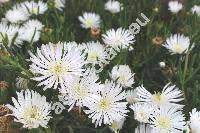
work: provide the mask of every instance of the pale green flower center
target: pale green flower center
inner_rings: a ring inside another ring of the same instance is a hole
[[[110,110],[111,106],[110,108],[110,100],[108,98],[104,98],[100,100],[99,105],[99,109],[102,111],[106,111]]]
[[[94,52],[90,53],[88,55],[88,60],[92,61],[96,61],[98,57],[98,54]]]
[[[34,14],[38,14],[39,10],[39,8],[37,6],[32,8],[32,13]]]
[[[55,75],[60,76],[67,71],[68,71],[68,69],[65,65],[64,67],[60,62],[58,62],[53,65],[49,67],[49,71]]]
[[[152,98],[153,102],[159,105],[160,105],[165,102],[165,99],[163,95],[159,93],[157,93],[153,95]]]
[[[27,111],[26,109],[24,113],[24,117],[28,122],[32,122],[39,119],[40,118],[40,114],[37,107],[36,106],[32,106],[34,107],[28,108]]]
[[[169,129],[171,125],[170,121],[171,120],[167,117],[162,116],[158,118],[158,126],[163,129]]]
[[[176,45],[173,45],[173,50],[178,53],[182,53],[184,51],[182,46],[178,44],[174,44]]]
[[[92,27],[93,25],[93,20],[92,19],[88,19],[86,22],[86,26],[88,27]]]

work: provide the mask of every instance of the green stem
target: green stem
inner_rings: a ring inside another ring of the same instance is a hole
[[[186,76],[188,67],[189,53],[188,51],[186,54],[184,67],[183,76],[182,83],[181,88],[182,86],[182,92],[183,90],[185,101],[186,99],[186,93],[187,89],[184,87],[185,83]]]

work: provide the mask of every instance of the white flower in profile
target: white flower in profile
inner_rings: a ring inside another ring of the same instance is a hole
[[[164,45],[163,46],[168,49],[171,54],[182,54],[186,53],[193,48],[193,45],[190,45],[190,41],[189,37],[185,37],[184,35],[176,34],[174,35],[172,35],[168,38],[167,39]]]
[[[112,80],[117,81],[117,83],[121,84],[124,88],[131,87],[134,83],[134,73],[131,72],[131,70],[128,65],[117,65],[115,66],[114,66],[111,72],[110,76]]]
[[[86,107],[90,105],[90,104],[95,102],[98,97],[97,93],[98,92],[96,91],[101,89],[101,86],[97,81],[99,78],[96,74],[94,70],[89,70],[90,72],[82,77],[76,77],[69,82],[64,89],[62,87],[60,90],[61,95],[65,101],[64,100],[64,104],[66,104],[70,106],[71,107],[67,110],[69,111],[75,106],[82,107]]]
[[[126,91],[127,94],[126,101],[131,105],[138,102],[137,99],[138,98],[137,93],[137,89],[133,89],[135,90],[130,90]]]
[[[121,49],[127,48],[136,41],[133,39],[135,38],[133,34],[128,30],[126,30],[122,28],[118,28],[117,30],[111,29],[107,31],[106,32],[106,33],[101,36],[104,38],[102,38],[105,44],[114,48],[114,49],[123,48]]]
[[[84,14],[83,12],[83,16],[79,16],[78,18],[81,23],[81,26],[86,29],[92,28],[96,28],[100,27],[100,20],[101,22],[100,17],[98,14],[93,13],[89,13],[85,12]]]
[[[46,97],[44,96],[42,96],[38,93],[34,91],[26,90],[25,91],[17,92],[17,95],[18,99],[12,98],[12,103],[13,101],[14,106],[10,105],[11,104],[6,105],[12,112],[12,114],[9,114],[15,117],[14,121],[17,122],[22,123],[24,128],[32,129],[33,128],[37,128],[40,126],[47,128],[47,125],[50,119],[52,118],[50,114],[51,108],[51,104],[46,101]]]
[[[114,0],[110,0],[106,3],[105,4],[105,10],[107,10],[114,14],[119,12],[123,10],[122,4],[119,2]]]
[[[138,121],[142,123],[149,123],[149,119],[151,114],[152,114],[154,110],[152,106],[148,104],[144,103],[136,103],[130,106],[130,107],[134,112],[134,118]]]
[[[92,42],[94,41],[86,43],[85,50],[85,54],[87,55],[86,58],[87,56],[87,61],[88,63],[97,64],[98,62],[102,62],[106,60],[107,56],[107,53],[104,46],[98,42]]]
[[[65,6],[66,0],[54,0],[54,4],[55,8],[56,8],[61,11],[62,11]]]
[[[51,43],[44,45],[41,46],[41,49],[37,48],[37,55],[32,54],[34,53],[29,52],[30,54],[30,61],[33,63],[30,65],[30,69],[35,75],[36,73],[37,77],[31,79],[41,82],[37,85],[40,86],[45,85],[44,90],[45,90],[52,87],[57,90],[59,84],[63,89],[64,87],[64,82],[70,82],[71,79],[75,76],[81,76],[83,71],[84,71],[83,66],[85,62],[80,50],[76,47],[71,48],[71,50],[64,49],[66,50],[64,52],[63,49],[63,43],[58,42],[58,44],[53,44]]]
[[[25,10],[31,15],[36,14],[34,15],[44,14],[48,9],[47,3],[45,3],[39,0],[38,2],[30,1],[26,1],[20,4],[21,7]]]
[[[21,77],[17,77],[16,80],[16,87],[22,89],[28,89],[28,79],[26,79]]]
[[[183,133],[184,128],[185,130],[186,121],[185,123],[185,118],[181,111],[179,111],[176,107],[172,106],[165,106],[158,109],[150,116],[150,122],[152,129],[151,133]]]
[[[191,111],[193,112],[188,113],[190,114],[190,118],[189,125],[192,133],[199,133],[200,131],[200,125],[199,127],[200,123],[200,112],[195,109],[197,108],[195,108]]]
[[[12,9],[8,10],[5,14],[5,17],[9,22],[14,23],[20,23],[25,21],[28,20],[30,15],[29,15],[27,11],[22,8],[18,5],[15,5]]]
[[[108,127],[115,133],[119,133],[119,132],[122,128],[124,124],[125,120],[125,119],[125,118],[118,121],[114,121],[111,125],[111,126]]]
[[[20,28],[19,32],[20,36],[23,41],[32,42],[30,41],[34,42],[38,41],[40,37],[41,30],[42,30],[44,26],[40,21],[36,20],[30,20],[28,21]]]
[[[200,15],[200,6],[196,5],[194,5],[191,10],[194,15],[196,13],[199,17]]]
[[[87,117],[92,118],[92,122],[95,123],[96,126],[101,126],[102,124],[106,124],[111,125],[114,121],[118,121],[125,118],[127,115],[128,110],[127,109],[127,102],[123,102],[122,99],[123,101],[126,97],[126,93],[123,91],[121,86],[111,81],[107,81],[102,89],[99,94],[100,96],[100,98],[94,103],[92,103],[89,107],[88,105],[89,110],[84,110],[85,113],[90,115]]]
[[[177,103],[181,101],[185,98],[182,98],[183,94],[181,90],[180,90],[174,85],[171,86],[169,82],[167,85],[165,85],[162,91],[163,92],[159,92],[152,94],[146,90],[143,86],[140,86],[135,89],[137,89],[138,101],[143,102],[150,104],[154,106],[159,106],[157,107],[164,106],[176,106],[176,107],[181,109],[184,106]]]
[[[139,127],[138,125],[136,129],[135,128],[135,133],[152,133],[151,130],[152,129],[149,124],[147,124],[141,123],[140,125],[139,123]]]
[[[168,4],[169,9],[168,7],[169,11],[171,11],[173,13],[178,13],[183,7],[182,3],[181,3],[177,1],[170,1]]]
[[[10,25],[8,26],[6,22],[1,22],[0,25],[0,43],[2,46],[4,39],[6,39],[7,37],[8,41],[8,47],[10,47],[12,42],[13,41],[14,45],[18,46],[19,48],[22,43],[22,40],[20,38],[18,34],[19,26],[15,25]],[[14,38],[16,40],[13,40]]]

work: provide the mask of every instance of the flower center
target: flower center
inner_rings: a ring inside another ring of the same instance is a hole
[[[25,117],[27,121],[30,122],[34,122],[34,121],[39,119],[40,117],[40,115],[37,107],[36,106],[32,106],[34,107],[28,108],[24,113],[24,117],[25,115],[24,119]]]
[[[38,6],[32,8],[32,13],[34,14],[38,14],[39,10]]]
[[[88,19],[86,22],[86,26],[88,27],[92,27],[93,25],[93,20],[92,19]]]
[[[178,44],[175,44],[173,47],[174,50],[178,53],[182,53],[183,52],[183,48]]]
[[[88,54],[88,59],[91,61],[96,61],[98,56],[98,54],[93,52]]]
[[[158,124],[160,128],[165,129],[169,129],[171,124],[170,123],[170,119],[166,117],[162,116],[163,117],[159,117],[158,120]]]
[[[165,99],[162,94],[158,93],[157,93],[153,95],[152,98],[153,102],[159,105],[160,105],[165,102]]]
[[[69,70],[67,68],[64,68],[64,66],[60,62],[58,62],[49,67],[49,71],[55,75],[57,76],[61,76],[63,73]],[[65,67],[66,67],[66,66]]]
[[[142,111],[138,111],[140,112],[136,112],[135,115],[135,119],[139,121],[141,121],[147,123],[149,118],[148,118],[147,114]]]
[[[108,111],[110,108],[110,100],[108,98],[104,98],[100,100],[99,105],[99,109],[103,111]]]

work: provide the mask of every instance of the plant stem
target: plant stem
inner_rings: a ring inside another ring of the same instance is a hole
[[[183,90],[185,101],[186,99],[186,95],[187,91],[186,93],[187,89],[183,86],[185,85],[185,80],[188,67],[189,53],[188,51],[186,54],[185,61],[183,74],[182,85],[181,84],[182,88],[182,92]]]

